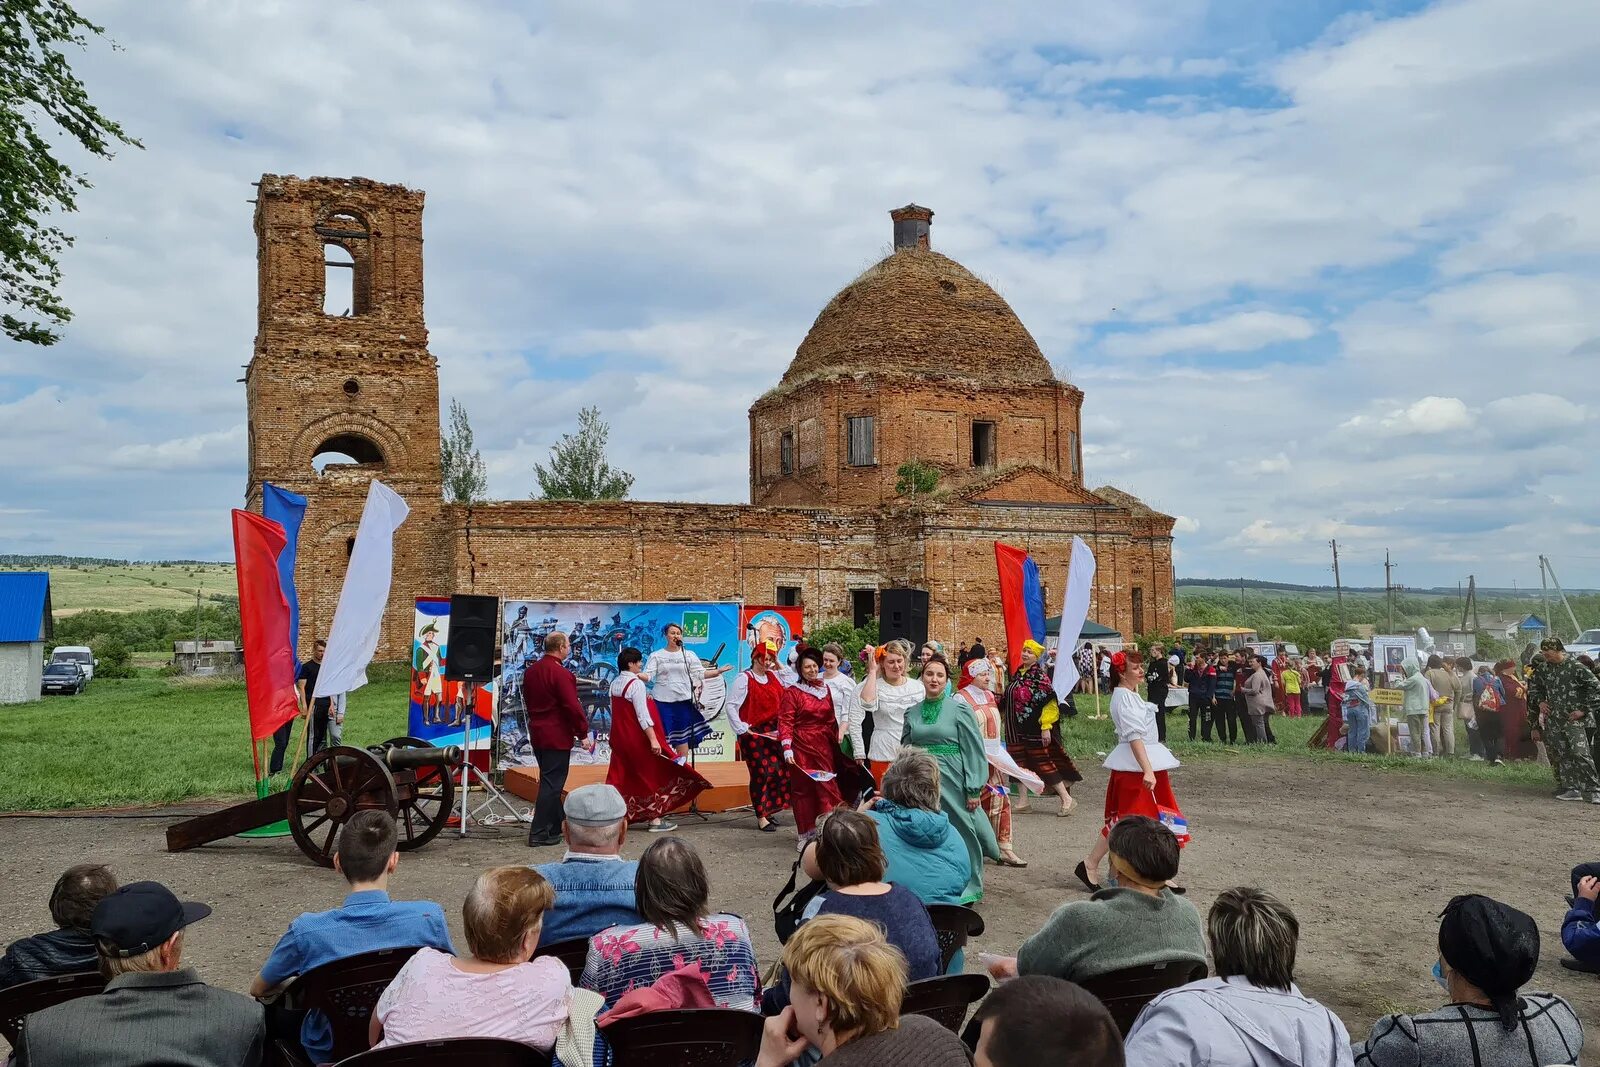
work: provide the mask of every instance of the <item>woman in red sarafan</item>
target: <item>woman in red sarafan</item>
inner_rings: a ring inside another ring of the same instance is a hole
[[[631,647],[623,649],[618,657],[619,674],[610,687],[611,703],[610,760],[606,782],[618,789],[626,801],[629,823],[648,821],[650,833],[676,829],[676,825],[662,821],[663,816],[688,804],[711,784],[693,768],[679,763],[670,743],[654,701],[647,695],[645,683],[638,677],[644,659],[640,650]]]
[[[774,669],[778,648],[773,642],[762,640],[753,645],[750,669],[739,674],[731,685],[726,706],[729,720],[737,736],[739,753],[748,770],[750,798],[757,817],[757,828],[763,832],[776,832],[775,814],[790,805],[789,772],[783,761],[777,730],[784,688]]]
[[[844,803],[854,801],[859,791],[858,766],[845,756],[840,746],[842,730],[834,712],[831,690],[822,679],[823,664],[821,651],[807,647],[800,649],[795,666],[799,676],[796,683],[785,689],[779,716],[778,734],[785,763],[789,765],[791,802],[802,843],[812,837],[818,817]]]

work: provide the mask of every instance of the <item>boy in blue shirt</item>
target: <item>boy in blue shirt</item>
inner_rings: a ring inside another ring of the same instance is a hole
[[[427,946],[454,955],[443,910],[436,902],[389,900],[387,884],[397,865],[397,827],[394,818],[381,810],[358,811],[340,832],[333,863],[349,884],[350,892],[340,909],[302,914],[292,921],[251,986],[250,995],[261,998],[291,979],[326,963],[380,949]],[[300,1029],[300,1043],[312,1064],[332,1060],[333,1040],[331,1024],[321,1012],[307,1012]]]
[[[1593,872],[1600,869],[1600,865],[1586,864],[1573,871],[1573,895],[1570,909],[1564,918],[1561,934],[1563,945],[1571,955],[1571,959],[1563,958],[1560,962],[1568,969],[1600,974],[1600,927],[1597,923],[1597,900],[1600,896],[1600,879]]]

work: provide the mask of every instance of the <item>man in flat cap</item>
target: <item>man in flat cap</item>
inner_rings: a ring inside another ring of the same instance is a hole
[[[561,862],[541,864],[534,867],[556,890],[555,904],[545,912],[540,942],[547,945],[576,938],[586,938],[612,925],[641,922],[635,910],[635,885],[638,863],[622,859],[621,852],[627,829],[627,805],[620,791],[608,784],[591,784],[571,791],[565,799],[562,832],[568,850]]]
[[[181,901],[164,885],[147,881],[124,885],[102,898],[92,914],[91,929],[99,950],[101,971],[110,977],[104,993],[74,1000],[28,1015],[15,1052],[17,1067],[134,1067],[152,1064],[214,1065],[218,1067],[254,1067],[262,1062],[265,1027],[262,1007],[247,997],[207,986],[193,969],[182,967],[184,928],[212,913],[208,905]]]
[[[1544,639],[1540,648],[1543,666],[1535,669],[1528,688],[1529,706],[1536,709],[1559,788],[1557,800],[1600,804],[1600,780],[1589,745],[1588,732],[1600,719],[1600,680],[1580,663],[1568,657],[1561,639],[1552,636]]]

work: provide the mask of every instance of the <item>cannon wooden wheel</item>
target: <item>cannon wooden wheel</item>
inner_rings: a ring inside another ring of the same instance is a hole
[[[381,757],[366,750],[348,747],[334,747],[317,752],[299,768],[287,792],[286,816],[292,836],[305,854],[324,867],[331,867],[338,830],[359,810],[383,810],[398,818],[399,793],[395,779]]]
[[[399,834],[397,848],[403,852],[421,847],[440,833],[453,815],[456,785],[451,775],[454,766],[445,761],[415,766],[411,772],[415,775],[413,790],[406,790],[401,776],[408,772],[396,772],[396,778],[400,785],[397,818]],[[392,749],[417,749],[432,748],[431,743],[414,737],[404,736],[391,739],[378,746],[379,753]]]

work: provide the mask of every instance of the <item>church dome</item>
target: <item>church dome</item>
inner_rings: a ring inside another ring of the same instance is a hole
[[[896,244],[892,253],[845,286],[821,311],[781,380],[788,387],[809,379],[846,374],[886,373],[917,376],[941,376],[1011,384],[1039,384],[1054,380],[1052,369],[1028,330],[1003,298],[959,263],[930,249],[927,237],[932,210],[913,204],[891,211]]]

